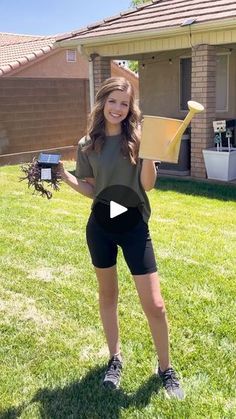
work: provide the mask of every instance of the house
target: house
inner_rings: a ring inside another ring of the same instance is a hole
[[[31,160],[38,150],[50,149],[59,151],[64,158],[74,158],[78,139],[85,134],[88,113],[90,109],[89,96],[89,65],[87,57],[80,54],[77,48],[59,49],[54,46],[58,36],[35,36],[4,33],[0,33],[0,164],[16,163]],[[138,77],[132,72],[127,70],[115,62],[111,62],[111,75],[125,75],[133,83],[134,87],[138,92]]]
[[[110,75],[109,61],[115,59],[138,60],[139,66],[140,105],[144,114],[155,115],[183,119],[187,113],[187,102],[190,98],[203,104],[205,108],[204,112],[195,116],[191,124],[191,177],[206,178],[206,173],[202,153],[203,149],[214,145],[214,134],[212,126],[212,122],[217,119],[236,120],[236,2],[232,0],[154,0],[114,16],[103,20],[71,34],[66,34],[56,42],[59,48],[77,48],[90,59],[90,95],[92,99],[101,82]]]
[[[36,36],[7,33],[0,33],[0,77],[35,78],[77,78],[84,79],[88,78],[88,61],[75,49],[61,50],[55,49],[54,45],[58,35],[52,36]]]

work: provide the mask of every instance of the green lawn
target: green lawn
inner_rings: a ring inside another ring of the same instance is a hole
[[[167,400],[153,372],[156,360],[153,346],[146,320],[142,312],[130,274],[120,253],[118,259],[120,291],[119,306],[122,348],[125,363],[120,391],[110,393],[102,389],[101,380],[108,354],[98,314],[98,299],[97,286],[86,245],[85,227],[92,201],[81,196],[65,185],[49,200],[32,194],[25,182],[19,182],[20,171],[18,166],[0,168],[1,198],[1,211],[0,330],[1,334],[0,351],[0,418],[71,418],[105,419],[120,418],[174,418],[178,419],[197,418],[236,418],[236,303],[236,257],[236,186],[160,178],[156,188],[149,193],[152,210],[150,226],[160,273],[163,293],[168,311],[170,330],[172,362],[182,380],[186,396],[185,401]]]

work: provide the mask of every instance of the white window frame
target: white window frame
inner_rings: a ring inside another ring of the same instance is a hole
[[[220,52],[222,53],[217,53],[216,56],[220,56],[225,55],[227,56],[227,60],[226,65],[227,66],[226,73],[227,80],[226,81],[226,89],[227,87],[226,96],[226,108],[224,109],[217,109],[216,107],[216,112],[228,112],[229,108],[229,60],[230,52]],[[216,91],[216,96],[217,94],[217,89]],[[217,101],[217,96],[216,98],[216,103]]]
[[[74,63],[77,61],[77,56],[76,51],[77,53],[76,49],[67,49],[66,52],[66,58],[67,62]],[[73,51],[74,55],[74,59],[72,59],[71,60],[70,55]]]

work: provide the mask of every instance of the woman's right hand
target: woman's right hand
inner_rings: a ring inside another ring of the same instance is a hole
[[[57,173],[61,180],[65,181],[65,183],[71,187],[77,192],[81,193],[83,195],[92,199],[94,199],[94,185],[93,187],[94,179],[92,178],[87,178],[86,182],[85,180],[78,179],[72,174],[64,168],[64,165],[62,161],[59,161],[57,168]]]

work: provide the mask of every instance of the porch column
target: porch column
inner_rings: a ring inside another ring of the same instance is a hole
[[[194,46],[192,49],[192,81],[191,88],[192,92],[191,96],[193,100],[200,102],[205,108],[204,112],[196,115],[193,119],[191,125],[191,177],[206,178],[206,172],[202,153],[202,149],[214,146],[214,136],[213,125],[212,123],[216,116],[216,50],[215,46],[204,44],[202,45]]]
[[[107,57],[96,56],[93,61],[94,82],[94,92],[95,96],[100,87],[102,82],[106,79],[110,77],[111,77],[111,64],[110,59],[111,58]]]

